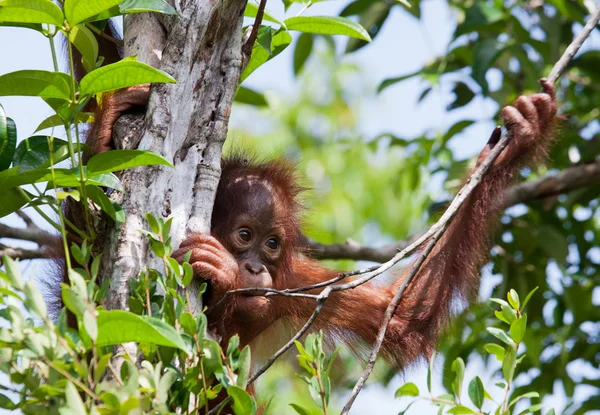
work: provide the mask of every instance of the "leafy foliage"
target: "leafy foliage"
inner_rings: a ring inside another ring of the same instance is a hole
[[[414,383],[407,383],[398,388],[395,394],[396,398],[407,397],[416,397],[430,402],[439,408],[438,413],[459,414],[484,414],[508,415],[516,413],[523,414],[540,411],[544,406],[539,403],[515,406],[519,402],[525,399],[530,400],[539,399],[540,394],[534,391],[518,394],[513,391],[513,382],[516,377],[518,365],[528,356],[520,348],[526,330],[527,314],[522,313],[527,301],[521,306],[515,290],[510,290],[507,296],[508,302],[501,299],[492,298],[491,300],[500,305],[502,311],[496,311],[496,316],[499,321],[509,325],[509,329],[494,327],[487,327],[487,331],[502,343],[490,343],[485,346],[487,353],[493,354],[502,364],[503,381],[496,382],[496,387],[502,388],[504,398],[502,402],[496,402],[486,390],[480,377],[476,376],[469,381],[468,388],[468,395],[472,405],[467,404],[462,397],[463,386],[465,374],[465,364],[462,358],[456,358],[451,365],[453,373],[451,388],[439,396],[433,396],[431,388],[431,364],[428,373],[428,383],[429,395],[421,396],[419,389]],[[402,413],[411,413],[409,410],[413,400]],[[528,300],[537,289],[537,287],[527,295]],[[549,409],[546,414],[554,415],[554,409]]]

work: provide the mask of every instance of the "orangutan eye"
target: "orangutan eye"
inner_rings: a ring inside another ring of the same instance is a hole
[[[248,242],[251,240],[251,234],[250,230],[246,229],[240,229],[238,232],[239,237],[243,240],[243,241]]]
[[[279,241],[275,238],[271,237],[273,238],[269,238],[265,243],[265,244],[268,248],[272,250],[276,250],[279,246]]]

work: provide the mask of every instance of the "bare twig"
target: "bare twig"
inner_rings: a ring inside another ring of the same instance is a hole
[[[0,245],[0,257],[5,255],[9,257],[14,259],[18,258],[22,260],[35,259],[48,258],[52,258],[56,256],[47,250],[41,249],[28,249],[15,247],[11,247],[1,244]]]
[[[249,379],[248,384],[251,384],[260,376],[282,355],[294,344],[294,342],[302,337],[316,319],[329,295],[332,291],[331,287],[327,287],[320,293],[317,305],[313,313],[300,330],[281,348]]]
[[[25,222],[25,223],[27,227],[37,226],[33,223],[33,221],[24,211],[20,210],[15,213]]]
[[[326,287],[318,296],[318,302],[316,307],[312,314],[301,329],[282,347],[256,372],[253,375],[248,381],[248,385],[250,385],[267,370],[272,366],[272,364],[292,346],[294,342],[302,337],[314,322],[321,311],[324,304],[331,292],[331,287]],[[216,407],[211,410],[207,415],[213,415],[218,413],[223,406],[227,404],[228,400],[224,400]]]
[[[343,259],[372,261],[381,263],[387,261],[391,258],[399,251],[407,247],[422,236],[424,232],[420,232],[403,240],[379,247],[373,247],[363,246],[356,242],[340,244],[322,244],[309,238],[308,243],[310,250],[310,256],[316,259]]]
[[[600,185],[600,160],[570,167],[554,175],[550,175],[534,180],[528,181],[512,187],[505,191],[504,195],[503,206],[507,207],[553,196],[589,186]]]
[[[92,31],[97,35],[121,47],[125,46],[124,45],[124,41],[120,39],[116,38],[101,30],[97,28],[94,24],[90,23],[89,24],[85,24],[86,27]]]
[[[0,223],[0,238],[8,238],[29,241],[37,243],[40,245],[45,245],[48,241],[56,239],[55,235],[48,232],[37,227],[36,225],[32,224],[25,228],[16,228]]]
[[[600,185],[600,160],[592,162],[569,167],[558,173],[515,185],[504,191],[502,206],[506,208],[521,203],[526,203],[594,185]],[[312,240],[308,240],[311,256],[317,259],[345,259],[370,261],[382,263],[389,260],[399,251],[406,248],[424,234],[421,232],[403,240],[380,247],[373,247],[363,246],[355,242],[342,244],[322,244]],[[311,285],[310,289],[318,288]]]
[[[562,74],[570,61],[596,26],[600,18],[600,5],[599,5],[589,19],[582,30],[571,43],[558,61],[553,67],[548,77],[549,82],[555,83]]]
[[[242,72],[250,60],[252,53],[253,47],[257,37],[262,22],[267,0],[260,0],[255,20],[248,38],[244,40],[242,47],[242,55],[243,59]]]
[[[364,370],[353,389],[349,399],[343,409],[342,414],[348,413],[356,397],[364,385],[373,368],[380,349],[383,343],[388,326],[406,289],[418,272],[425,260],[431,252],[449,225],[447,221],[443,226],[430,240],[422,254],[412,268],[408,276],[396,292],[393,298],[386,309],[375,343],[373,346],[370,357]]]

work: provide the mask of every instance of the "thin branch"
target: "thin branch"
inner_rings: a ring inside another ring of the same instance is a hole
[[[53,258],[57,256],[53,255],[50,251],[43,249],[27,249],[23,248],[11,247],[1,244],[0,245],[0,257],[5,255],[9,257],[14,259],[18,258],[22,260],[36,259],[47,258]]]
[[[393,298],[386,309],[377,337],[366,366],[363,372],[355,385],[349,398],[341,413],[342,414],[347,414],[358,394],[364,385],[370,374],[373,368],[386,334],[388,326],[395,312],[406,289],[418,272],[422,265],[437,243],[447,228],[449,224],[448,221],[430,240],[422,254],[412,268],[410,273],[396,292]]]
[[[345,244],[323,244],[308,238],[308,243],[310,250],[310,256],[316,259],[348,259],[357,261],[361,260],[377,262],[381,263],[387,261],[391,258],[399,251],[407,247],[422,236],[424,232],[420,232],[405,239],[397,242],[378,247],[373,247],[363,246],[354,241],[343,243]]]
[[[300,330],[281,348],[255,373],[253,375],[248,381],[248,385],[250,385],[267,370],[271,367],[273,363],[291,347],[294,343],[294,342],[302,337],[314,322],[321,311],[324,304],[331,292],[331,287],[326,287],[318,296],[318,303],[313,313]],[[228,398],[220,403],[220,404],[211,410],[207,415],[213,415],[218,413],[228,402]]]
[[[37,227],[34,223],[33,221],[24,211],[20,210],[15,213],[25,222],[25,223],[27,227],[31,227],[33,226]]]
[[[502,206],[506,208],[517,204],[530,202],[587,187],[600,184],[600,160],[570,167],[556,174],[552,174],[515,185],[504,191]],[[311,257],[318,259],[343,259],[371,261],[381,263],[389,260],[399,251],[405,249],[424,234],[419,233],[400,241],[380,247],[373,247],[363,246],[355,242],[340,244],[324,244],[308,239]],[[319,288],[313,286],[309,288]]]
[[[249,288],[245,288],[232,290],[228,291],[220,298],[218,302],[211,306],[205,313],[209,314],[225,301],[226,298],[231,295],[256,292],[265,294],[264,297],[267,297],[276,295],[288,297],[307,298],[316,300],[320,300],[320,295],[316,294],[311,294],[293,293],[286,290],[279,290],[270,288],[254,287]]]
[[[93,24],[89,23],[84,25],[92,31],[97,35],[121,47],[125,46],[124,45],[124,41],[120,39],[118,39],[99,29]]]
[[[313,313],[300,330],[281,348],[248,380],[248,385],[252,384],[260,376],[282,355],[293,345],[295,341],[301,338],[306,332],[316,319],[329,295],[332,291],[332,287],[327,287],[320,293],[317,305]]]
[[[574,190],[586,187],[600,184],[600,160],[570,167],[554,175],[550,175],[534,180],[521,183],[506,190],[504,194],[503,206],[506,207],[554,196]]]
[[[565,70],[570,61],[599,22],[600,18],[600,4],[598,6],[593,14],[591,14],[590,18],[582,30],[567,48],[561,57],[552,69],[548,77],[549,82],[555,83]]]
[[[25,228],[16,228],[0,223],[0,238],[8,238],[29,241],[42,245],[46,244],[49,240],[55,240],[56,236],[48,232],[37,227],[36,225],[32,224]]]
[[[242,56],[243,58],[242,73],[249,62],[251,57],[253,48],[262,22],[267,0],[260,0],[254,23],[252,26],[249,36],[245,39],[242,48]]]

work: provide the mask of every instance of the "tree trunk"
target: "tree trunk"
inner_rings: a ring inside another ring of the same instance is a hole
[[[148,228],[144,215],[149,212],[158,218],[174,217],[171,232],[172,243],[175,247],[190,233],[209,232],[213,202],[220,175],[220,165],[222,146],[226,137],[231,106],[239,81],[241,66],[242,21],[246,0],[222,0],[208,1],[195,0],[178,2],[175,6],[182,16],[162,16],[151,14],[130,15],[125,20],[125,54],[138,54],[138,59],[160,68],[174,77],[178,83],[153,85],[145,117],[129,115],[120,118],[115,129],[114,139],[117,148],[139,148],[161,154],[174,165],[174,169],[156,166],[142,167],[126,171],[120,176],[126,194],[116,193],[111,196],[121,203],[126,213],[125,223],[118,229],[109,224],[98,239],[103,241],[102,277],[111,278],[107,307],[114,309],[126,309],[129,295],[129,278],[136,278],[142,267],[158,268],[161,261],[153,256],[145,236],[138,231]],[[191,304],[199,311],[200,304]]]

